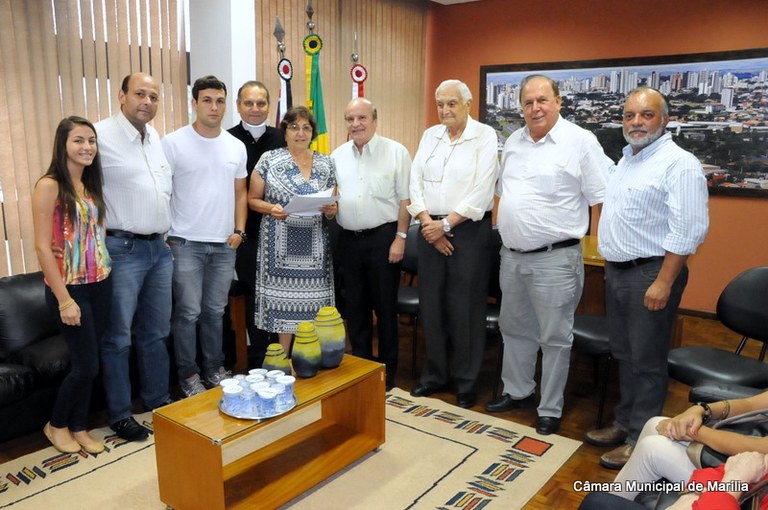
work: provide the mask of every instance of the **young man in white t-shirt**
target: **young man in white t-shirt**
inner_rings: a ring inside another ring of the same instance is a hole
[[[168,234],[168,241],[174,256],[173,290],[175,302],[172,323],[175,358],[181,387],[186,397],[205,391],[196,361],[196,329],[199,323],[203,374],[208,384],[213,386],[229,375],[223,366],[222,333],[223,323],[222,319],[234,273],[236,248],[247,239],[244,232],[247,213],[246,161],[247,155],[244,145],[221,127],[226,105],[226,85],[214,76],[206,76],[194,81],[192,105],[197,117],[194,122],[168,135],[161,141],[173,174],[173,190],[171,200],[171,228]]]

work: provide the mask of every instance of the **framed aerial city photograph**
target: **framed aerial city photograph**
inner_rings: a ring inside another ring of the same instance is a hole
[[[500,150],[510,133],[525,125],[519,101],[519,85],[522,79],[531,74],[544,74],[557,82],[562,100],[561,115],[594,133],[610,158],[617,162],[626,143],[622,133],[622,108],[626,94],[637,86],[649,86],[659,90],[669,99],[670,119],[667,127],[678,144],[698,157],[702,164],[710,194],[768,198],[768,48],[711,53],[566,62],[481,66],[480,121],[490,125],[498,132]]]

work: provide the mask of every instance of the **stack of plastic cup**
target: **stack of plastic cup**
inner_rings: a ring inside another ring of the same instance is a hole
[[[230,385],[232,384],[223,386],[223,408],[228,413],[237,416],[243,416],[243,408],[241,396],[243,389],[238,385]]]

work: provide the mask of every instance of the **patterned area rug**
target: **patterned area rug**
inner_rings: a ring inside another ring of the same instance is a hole
[[[283,507],[294,509],[346,508],[355,509],[505,509],[522,508],[579,446],[580,442],[557,436],[538,436],[532,428],[459,408],[431,398],[415,399],[396,387],[387,397],[386,443],[380,448]],[[0,508],[27,509],[51,508],[64,509],[162,509],[166,506],[159,501],[153,439],[140,443],[126,443],[102,428],[96,433],[105,439],[109,450],[96,456],[85,454],[60,454],[51,447],[0,466]],[[138,417],[150,429],[151,414]]]

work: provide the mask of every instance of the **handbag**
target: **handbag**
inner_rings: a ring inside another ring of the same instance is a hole
[[[762,437],[768,437],[768,410],[757,410],[727,418],[716,423],[711,427],[714,429],[724,430],[749,436]],[[711,448],[697,441],[692,441],[688,446],[686,450],[689,459],[697,469],[711,467],[715,467],[727,461],[728,455],[718,452]]]

